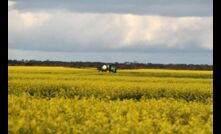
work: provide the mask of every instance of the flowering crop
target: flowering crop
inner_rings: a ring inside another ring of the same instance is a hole
[[[9,66],[8,88],[9,104],[9,133],[15,134],[20,133],[80,133],[84,134],[91,133],[106,134],[141,133],[182,133],[186,134],[191,133],[207,134],[212,133],[213,112],[212,108],[213,80],[213,75],[212,71],[167,70],[154,69],[120,70],[116,74],[98,72],[92,68],[81,69],[58,67],[15,67]]]

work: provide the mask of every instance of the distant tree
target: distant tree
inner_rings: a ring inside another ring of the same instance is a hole
[[[8,60],[8,65],[15,66],[55,66],[74,67],[80,68],[87,67],[91,67],[96,68],[104,64],[112,64],[116,66],[117,66],[118,69],[142,69],[147,68],[166,69],[179,69],[198,70],[213,70],[213,66],[211,65],[206,65],[208,64],[203,65],[185,64],[164,64],[142,63],[127,62],[121,63],[116,62],[112,63],[96,62],[80,62],[82,61],[74,62],[70,62],[54,61],[44,60],[46,61],[28,60],[21,59],[23,60]]]

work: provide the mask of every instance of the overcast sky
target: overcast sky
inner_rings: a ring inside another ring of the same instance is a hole
[[[139,62],[166,63],[204,64],[213,64],[213,1],[211,0],[139,0],[137,1],[131,0],[44,0],[40,1],[34,0],[16,0],[12,1],[8,1],[8,44],[9,59],[29,59],[44,60],[81,61],[97,61],[116,62],[135,61]]]

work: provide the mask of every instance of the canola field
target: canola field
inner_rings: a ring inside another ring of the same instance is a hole
[[[54,67],[22,67],[9,66],[8,69],[8,125],[10,134],[104,134],[195,134],[213,134],[213,71],[172,70],[152,69],[120,70],[116,73],[99,72],[94,68],[88,68],[80,69],[76,68]]]

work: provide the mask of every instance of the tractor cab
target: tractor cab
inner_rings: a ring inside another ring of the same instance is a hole
[[[109,68],[109,72],[114,72],[115,74],[117,70],[116,66],[112,65],[108,65],[110,66],[107,68]]]

